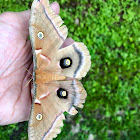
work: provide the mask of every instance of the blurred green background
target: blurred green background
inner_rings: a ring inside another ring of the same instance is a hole
[[[82,81],[87,91],[88,95],[83,111],[79,109],[79,114],[75,116],[71,116],[67,115],[67,119],[60,135],[55,139],[58,140],[108,140],[136,140],[140,139],[140,67],[140,32],[139,34],[140,26],[140,4],[138,0],[57,0],[61,7],[60,15],[69,29],[69,36],[75,40],[84,42],[90,51],[92,62],[91,68],[87,76]],[[26,122],[5,126],[0,126],[0,140],[27,140],[27,122]],[[22,11],[30,8],[32,1],[30,0],[0,0],[0,13],[7,11]]]

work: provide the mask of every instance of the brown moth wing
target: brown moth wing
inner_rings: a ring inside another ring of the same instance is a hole
[[[80,82],[76,80],[72,80],[74,81],[57,81],[44,84],[38,86],[37,91],[37,95],[34,106],[34,110],[32,110],[31,119],[29,126],[29,139],[36,140],[44,139],[48,140],[52,140],[54,138],[61,132],[61,128],[63,125],[63,121],[65,118],[63,114],[65,111],[72,115],[74,115],[78,112],[77,111],[74,107],[75,106],[82,108],[85,101],[85,99],[87,95],[85,90]],[[67,99],[62,98],[58,97],[57,92],[58,88],[62,88],[66,90],[67,92]],[[41,120],[37,120],[35,116],[39,113],[41,113],[43,119]]]
[[[29,140],[51,140],[57,136],[57,134],[59,134],[61,130],[60,129],[63,125],[63,121],[65,118],[61,110],[57,105],[57,103],[54,103],[53,100],[53,94],[51,94],[47,97],[39,100],[37,101],[41,103],[35,103],[34,106],[34,110],[32,110],[31,118],[28,130],[29,131],[28,136],[29,134]],[[37,120],[36,117],[39,112],[42,116],[42,118],[41,120]]]
[[[32,110],[29,124],[28,131],[29,140],[40,140],[42,139],[47,140],[51,140],[56,137],[59,132],[60,134],[60,127],[64,126],[63,125],[63,121],[65,118],[62,111],[61,110],[54,101],[53,99],[54,97],[52,93],[51,94],[47,84],[41,84],[35,89],[37,89],[36,91],[37,95],[34,101],[34,103],[32,107]],[[42,119],[41,120],[37,120],[36,118],[38,114],[40,114],[42,115]],[[58,124],[54,125],[56,121],[57,123]]]
[[[35,52],[37,54],[40,52],[44,57],[45,55],[50,62],[54,57],[56,55],[56,51],[60,48],[64,41],[67,36],[68,30],[67,32],[67,28],[65,25],[61,26],[63,23],[63,22],[60,16],[56,15],[55,13],[50,6],[49,1],[50,0],[34,0],[32,6],[31,10],[30,27],[29,26],[31,42],[33,47],[34,47],[35,51],[33,52],[35,56]],[[39,34],[40,33],[42,34]]]
[[[85,100],[87,96],[87,94],[80,81],[76,80],[71,80],[67,81],[55,81],[55,82],[53,81],[47,84],[48,88],[51,92],[51,93],[55,93],[54,96],[54,101],[57,102],[62,111],[65,112],[65,111],[72,115],[75,115],[77,112],[75,108],[74,109],[74,105],[76,107],[83,108],[83,103],[85,103]],[[59,98],[57,94],[57,90],[60,88],[61,88],[65,90],[66,92],[67,90],[67,98],[63,99],[65,98]]]
[[[56,54],[56,56],[53,60],[48,66],[44,68],[44,72],[45,71],[56,74],[67,76],[67,77],[80,79],[86,75],[90,68],[91,64],[90,56],[89,52],[87,48],[84,44],[85,43],[75,42],[73,44],[69,46],[58,50]],[[61,68],[60,64],[60,60],[64,58],[70,58],[72,62],[72,65],[68,68],[64,68],[66,69]],[[40,65],[38,65],[39,69],[41,67],[42,61],[41,59],[38,59],[38,61]]]

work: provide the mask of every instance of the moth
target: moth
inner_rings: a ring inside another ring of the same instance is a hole
[[[74,115],[78,112],[75,107],[83,108],[83,104],[87,95],[87,94],[80,81],[79,80],[86,75],[90,68],[91,63],[90,56],[89,52],[87,48],[83,43],[75,42],[71,45],[64,48],[61,47],[65,40],[67,36],[68,32],[67,28],[64,24],[60,16],[55,14],[55,13],[50,6],[49,0],[34,0],[32,4],[29,29],[33,53],[33,62],[34,66],[33,71],[33,86],[34,84],[33,93],[33,101],[30,118],[29,122],[28,131],[29,140],[51,140],[57,137],[57,134],[59,134],[63,125],[63,120],[65,119],[64,112],[68,112],[69,114]]]

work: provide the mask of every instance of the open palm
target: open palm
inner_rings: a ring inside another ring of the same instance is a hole
[[[4,125],[23,121],[28,120],[30,112],[32,99],[31,92],[31,83],[29,83],[25,88],[25,86],[29,81],[32,77],[30,73],[31,71],[32,74],[32,53],[30,41],[28,38],[29,34],[29,18],[30,12],[28,9],[28,11],[13,13],[15,12],[8,12],[1,14],[0,15],[0,125]],[[55,2],[51,4],[51,6],[56,13],[57,14],[59,14],[59,7],[58,3]],[[73,39],[68,39],[64,42],[63,47],[64,47],[73,43]],[[27,72],[28,69],[30,72]]]
[[[29,33],[28,29],[29,15],[30,11],[26,11],[24,12],[17,13],[7,12],[0,15],[0,123],[1,125],[6,124],[13,123],[26,120],[28,119],[31,105],[31,93],[30,95],[31,84],[29,84],[25,87],[26,83],[28,83],[28,82],[31,77],[31,75],[25,70],[30,68],[32,73],[32,54],[30,42],[28,38]]]

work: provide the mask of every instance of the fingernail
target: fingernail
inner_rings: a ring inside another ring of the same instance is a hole
[[[59,4],[57,3],[59,2],[55,1],[50,4]]]

